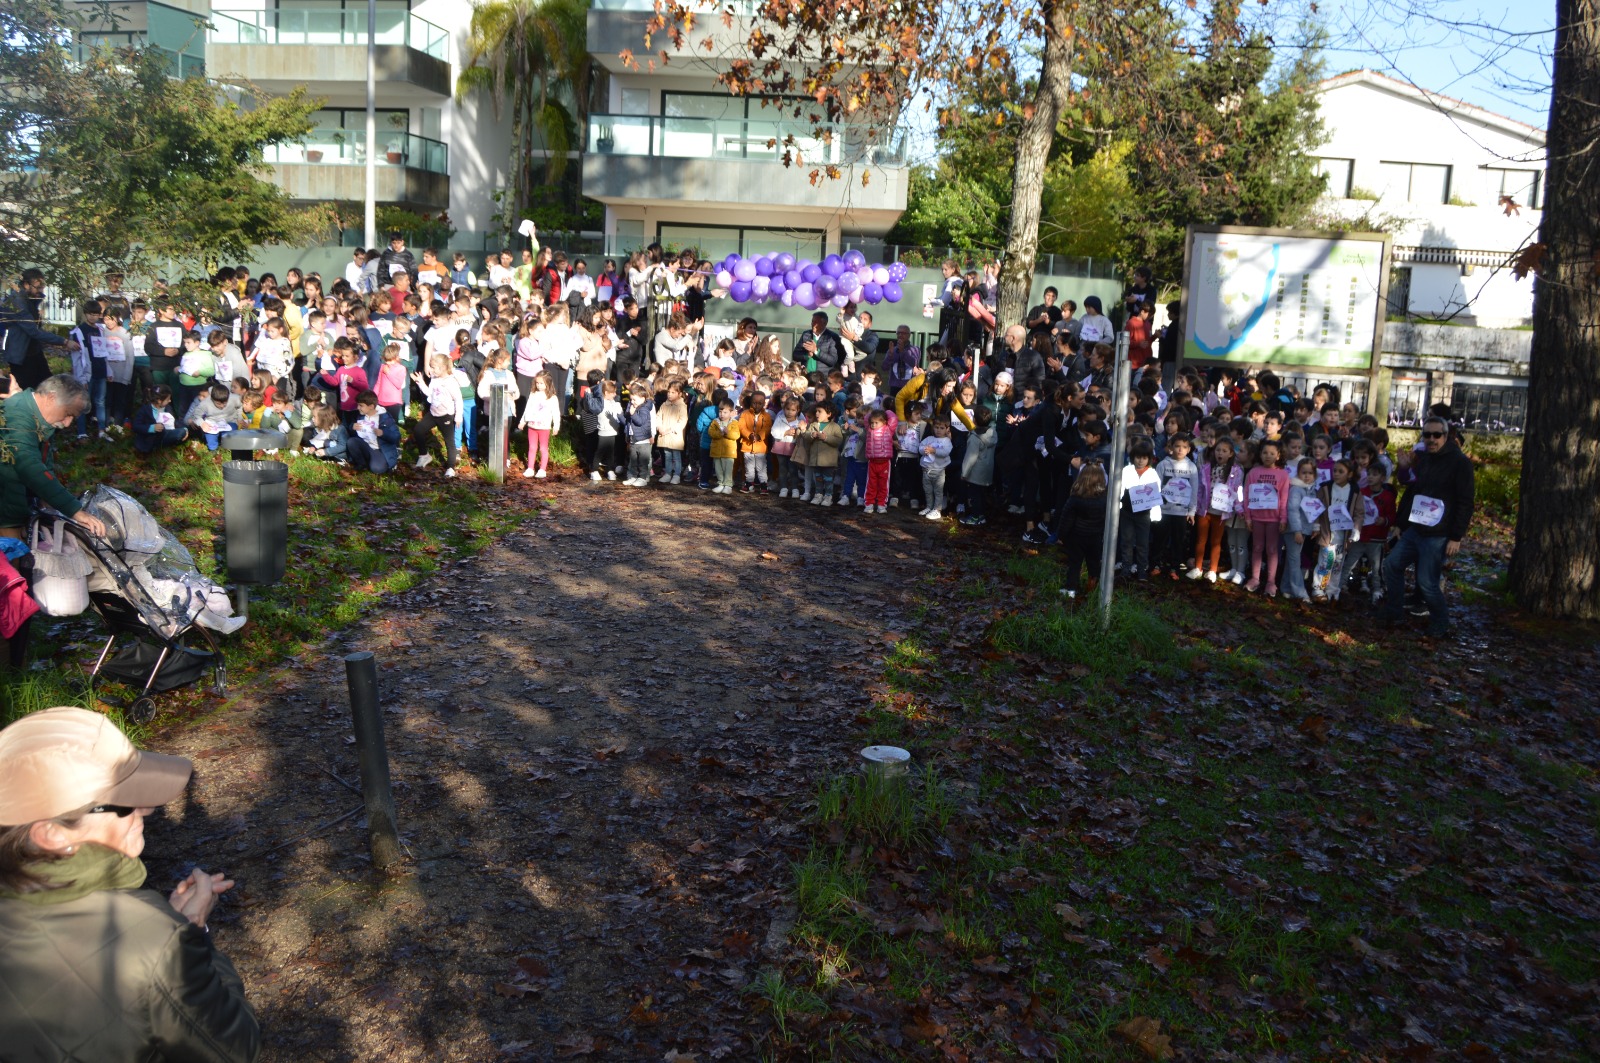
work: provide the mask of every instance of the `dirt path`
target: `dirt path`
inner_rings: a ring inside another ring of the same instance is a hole
[[[739,992],[783,951],[788,865],[804,838],[799,825],[819,779],[854,766],[850,721],[869,702],[865,684],[899,625],[919,546],[937,530],[897,512],[878,517],[674,488],[635,489],[579,483],[546,487],[547,506],[500,546],[434,577],[288,672],[277,689],[255,689],[212,721],[163,738],[166,748],[194,757],[198,775],[187,808],[152,826],[153,884],[186,869],[173,856],[236,874],[240,886],[217,920],[217,943],[237,962],[264,1025],[270,1060],[537,1060],[553,1058],[660,1059],[672,1049],[706,1058],[750,1059],[765,1021]],[[377,652],[399,821],[410,858],[404,876],[379,891],[369,886],[361,816],[315,831],[360,805],[341,654]]]

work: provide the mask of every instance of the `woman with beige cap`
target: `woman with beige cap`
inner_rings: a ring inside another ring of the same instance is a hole
[[[234,885],[222,875],[195,870],[167,898],[144,887],[147,874],[141,860],[145,814],[181,795],[193,769],[188,759],[139,751],[101,714],[64,706],[33,713],[0,730],[0,1056],[12,1061],[254,1061],[260,1049],[259,1027],[233,965],[213,947],[205,922],[218,896]]]

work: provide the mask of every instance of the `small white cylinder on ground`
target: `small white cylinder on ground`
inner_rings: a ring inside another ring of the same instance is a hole
[[[869,774],[885,779],[904,777],[908,770],[910,755],[904,748],[884,745],[867,746],[860,752],[865,763],[864,770]]]

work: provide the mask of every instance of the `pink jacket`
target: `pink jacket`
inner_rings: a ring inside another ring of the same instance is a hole
[[[890,460],[894,457],[895,445],[895,435],[898,424],[895,414],[891,411],[886,411],[888,420],[886,427],[882,429],[867,428],[863,435],[864,439],[864,456],[868,461],[881,460]]]
[[[407,379],[404,366],[398,362],[386,362],[379,369],[377,382],[374,388],[380,406],[388,407],[402,404],[405,400],[407,389]]]
[[[1257,466],[1246,475],[1244,484],[1245,504],[1247,508],[1246,515],[1250,521],[1258,523],[1281,523],[1286,522],[1289,487],[1289,475],[1286,469]],[[1277,505],[1275,510],[1261,510],[1248,508],[1252,485],[1269,483],[1276,488]]]

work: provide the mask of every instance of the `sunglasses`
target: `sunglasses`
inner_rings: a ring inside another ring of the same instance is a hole
[[[1442,432],[1423,432],[1421,434],[1424,439],[1440,439],[1445,437],[1446,433]]]
[[[98,805],[88,809],[86,814],[109,813],[113,813],[119,818],[125,818],[138,810],[134,807],[123,806],[115,805]]]

